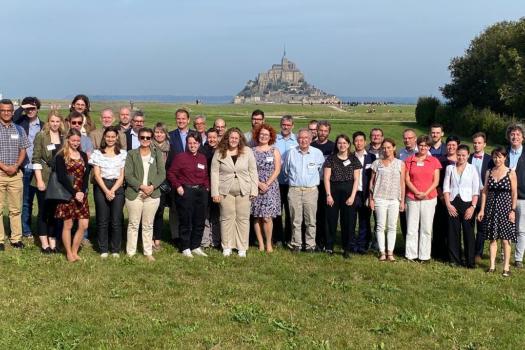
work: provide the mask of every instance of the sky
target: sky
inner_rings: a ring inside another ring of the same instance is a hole
[[[238,93],[248,81],[280,61],[285,45],[288,59],[294,62],[305,75],[306,81],[328,92],[341,96],[380,96],[413,97],[428,95],[440,96],[439,88],[450,80],[448,66],[452,57],[463,55],[471,40],[489,26],[500,21],[516,20],[525,15],[525,0],[443,0],[437,1],[395,0],[340,1],[330,0],[172,0],[39,0],[0,0],[0,31],[2,35],[0,67],[0,94],[11,99],[34,95],[43,98],[62,98],[80,93],[91,95],[133,95],[232,96]]]

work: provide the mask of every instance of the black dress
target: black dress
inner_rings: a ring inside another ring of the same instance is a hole
[[[484,231],[486,235],[485,240],[498,240],[500,239],[515,242],[517,237],[516,225],[509,221],[508,217],[512,207],[512,202],[510,174],[510,169],[503,178],[497,181],[493,178],[491,171],[486,185],[488,189],[483,222],[484,222]]]

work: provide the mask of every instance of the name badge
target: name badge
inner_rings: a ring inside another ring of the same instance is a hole
[[[19,135],[17,134],[12,134],[10,135],[11,139],[18,140],[19,139]]]
[[[424,162],[420,161],[415,164],[419,167],[423,167],[424,166]]]
[[[345,167],[351,164],[351,161],[349,160],[347,160],[343,162],[343,164]]]
[[[198,163],[197,166],[198,169],[204,170],[205,169],[205,165],[200,163]]]
[[[47,144],[47,149],[48,151],[52,151],[56,149],[56,148],[55,144],[49,144],[48,146]]]
[[[274,157],[273,156],[270,156],[266,157],[266,162],[268,163],[272,163],[274,161]]]
[[[316,167],[316,164],[314,163],[309,163],[308,165],[308,169],[309,167],[311,169]]]
[[[153,164],[154,162],[154,158],[150,158],[149,163],[149,164]]]
[[[365,169],[370,169],[371,168],[371,164],[367,164],[366,166],[365,164]]]

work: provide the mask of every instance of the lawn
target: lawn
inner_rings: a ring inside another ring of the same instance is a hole
[[[523,316],[525,312],[525,273],[513,269],[511,279],[501,278],[501,264],[496,275],[486,275],[487,262],[474,271],[451,267],[438,261],[423,265],[406,262],[400,256],[396,263],[380,263],[373,254],[343,259],[341,255],[305,254],[294,255],[279,247],[271,256],[250,248],[247,260],[236,257],[223,258],[219,251],[209,251],[210,257],[187,260],[165,242],[154,263],[149,263],[141,256],[102,260],[90,246],[80,252],[83,261],[73,264],[68,264],[63,256],[43,256],[32,243],[23,251],[8,249],[0,255],[0,266],[3,276],[0,304],[0,348],[5,349],[75,349],[164,348],[229,349],[233,348],[338,349],[520,349],[525,342]],[[227,106],[189,106],[193,114],[202,113],[213,119],[220,114],[230,124],[247,129],[251,110],[260,107],[270,115],[291,114],[305,117],[298,119],[297,126],[304,126],[308,119],[330,117],[333,121],[333,135],[380,126],[400,143],[403,128],[413,127],[413,106],[401,106],[371,113],[360,107],[354,112],[339,112],[327,107],[271,106]],[[179,105],[141,104],[146,113],[147,125],[161,119],[174,128],[173,112]],[[95,103],[94,110],[100,110],[104,104]],[[404,244],[399,234],[397,248]],[[270,118],[272,124],[277,125],[277,119]]]

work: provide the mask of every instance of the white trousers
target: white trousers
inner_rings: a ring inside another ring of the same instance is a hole
[[[407,224],[406,244],[405,257],[409,259],[430,260],[431,254],[432,229],[437,198],[426,200],[412,200],[407,197],[406,202],[407,206],[406,210]]]
[[[394,251],[397,232],[397,223],[399,215],[399,208],[400,204],[399,200],[393,200],[379,199],[375,199],[376,227],[376,233],[379,250],[381,253],[385,253],[385,228],[387,232],[387,250],[391,252]]]

